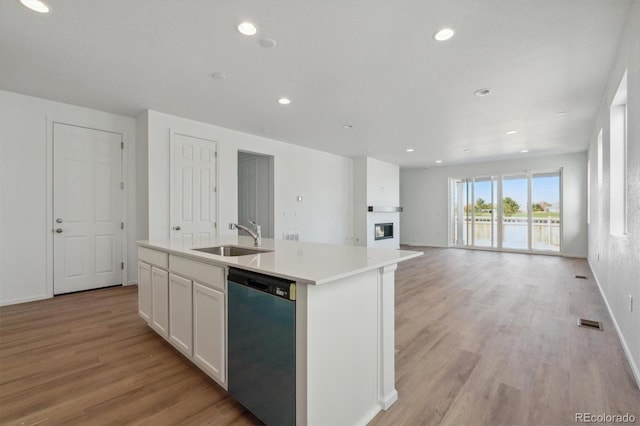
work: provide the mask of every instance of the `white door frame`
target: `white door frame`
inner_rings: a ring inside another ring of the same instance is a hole
[[[167,188],[169,192],[169,224],[168,234],[170,239],[174,237],[173,229],[175,217],[174,204],[174,192],[173,188],[175,177],[174,175],[175,171],[174,165],[175,135],[179,135],[215,143],[216,148],[215,171],[216,186],[215,197],[215,204],[216,226],[214,229],[213,235],[217,237],[219,235],[220,223],[220,205],[219,201],[220,183],[220,170],[218,158],[219,146],[219,140],[213,138],[196,135],[191,132],[178,130],[174,128],[169,128],[169,187]]]
[[[121,222],[125,223],[121,239],[122,251],[122,260],[125,268],[121,270],[122,276],[122,285],[128,285],[128,270],[133,265],[128,265],[128,247],[130,225],[127,221],[129,187],[130,183],[127,176],[129,152],[134,149],[131,142],[133,138],[129,131],[123,126],[112,123],[108,125],[104,123],[87,122],[76,119],[46,115],[46,132],[46,222],[45,227],[47,236],[46,241],[46,266],[45,273],[46,297],[54,297],[54,256],[53,225],[54,221],[53,196],[54,189],[53,168],[54,163],[53,148],[53,124],[59,124],[80,127],[92,130],[121,134],[124,147],[121,151],[122,166],[121,171],[121,180],[125,185],[122,191],[121,210]]]

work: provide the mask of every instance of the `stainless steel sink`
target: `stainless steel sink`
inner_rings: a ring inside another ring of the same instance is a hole
[[[235,246],[214,246],[216,247],[194,248],[193,250],[212,254],[222,256],[231,257],[251,255],[271,252],[274,250],[267,250],[255,248],[251,248]]]

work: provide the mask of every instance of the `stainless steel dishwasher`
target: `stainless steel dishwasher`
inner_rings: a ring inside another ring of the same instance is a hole
[[[230,394],[267,425],[295,425],[295,282],[230,267],[228,279],[228,389]]]

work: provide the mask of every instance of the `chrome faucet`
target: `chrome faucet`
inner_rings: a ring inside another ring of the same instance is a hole
[[[254,221],[250,221],[248,222],[255,226],[256,230],[255,232],[247,227],[238,224],[232,223],[229,224],[229,229],[233,230],[234,229],[240,229],[245,231],[250,234],[254,241],[254,247],[261,247],[261,226]]]

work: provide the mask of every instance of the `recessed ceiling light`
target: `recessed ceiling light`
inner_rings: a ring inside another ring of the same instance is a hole
[[[50,11],[50,7],[45,3],[39,0],[19,0],[22,5],[36,12],[41,13],[49,13]]]
[[[433,37],[437,41],[445,41],[451,39],[454,35],[455,34],[454,30],[453,30],[449,28],[444,28],[436,32]]]
[[[283,98],[285,97],[278,99],[278,103],[280,103],[282,105],[288,105],[292,102],[287,98]]]
[[[252,36],[256,34],[258,30],[256,26],[253,23],[249,22],[241,22],[237,27],[238,31],[242,34],[248,36]]]
[[[353,125],[348,124],[344,124],[343,127],[345,129],[352,129],[353,127]]]
[[[272,39],[264,39],[260,40],[260,45],[264,48],[272,48],[276,46],[276,41]]]
[[[436,160],[435,163],[440,164],[442,163],[442,160]]]
[[[518,132],[514,130],[509,130],[511,131],[504,132],[508,135],[510,135],[517,134]]]
[[[414,152],[414,149],[412,148],[408,148],[407,147],[406,152]]]
[[[528,149],[524,149],[519,152],[523,153],[527,153],[530,151]]]
[[[567,115],[567,112],[565,111],[561,111],[554,114],[557,116],[563,116]]]
[[[212,78],[216,80],[224,80],[226,79],[226,75],[222,73],[217,72],[212,74]]]
[[[484,89],[479,89],[474,92],[474,95],[480,97],[485,96],[491,93],[491,90],[486,88],[482,88]]]

